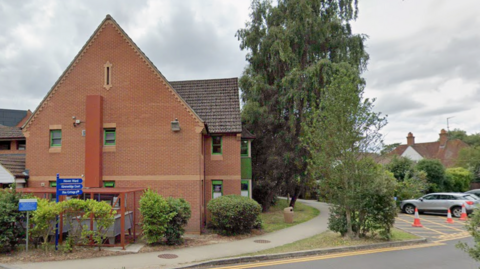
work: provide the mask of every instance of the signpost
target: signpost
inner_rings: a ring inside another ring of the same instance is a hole
[[[19,199],[19,211],[26,211],[27,213],[26,233],[26,251],[28,252],[29,225],[29,211],[33,211],[37,210],[37,199]]]
[[[83,184],[82,186],[83,180],[80,178],[60,178],[58,173],[57,175],[56,184],[56,203],[60,202],[59,201],[59,196],[64,195],[68,196],[69,195],[79,195],[83,194]],[[58,250],[59,230],[59,222],[58,217],[57,215],[55,238],[55,249]]]

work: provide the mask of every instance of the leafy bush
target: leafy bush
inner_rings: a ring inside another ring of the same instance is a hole
[[[396,187],[395,192],[397,199],[397,203],[399,203],[403,200],[418,198],[424,194],[429,188],[429,184],[426,178],[426,173],[423,171],[415,171],[411,177],[406,177],[403,181],[399,181]]]
[[[445,174],[446,174],[445,187],[445,191],[452,192],[464,192],[469,190],[470,188],[470,184],[474,178],[473,173],[467,169],[459,167],[457,168],[450,168],[446,169]]]
[[[245,233],[249,233],[255,226],[259,226],[258,219],[262,209],[260,205],[255,201],[246,197],[235,195],[227,195],[212,200],[208,203],[207,208],[211,214],[211,220],[210,225],[221,233],[228,235],[232,235]]]
[[[170,209],[170,213],[175,214],[172,219],[168,222],[167,227],[165,233],[166,241],[168,245],[175,245],[182,244],[183,240],[182,236],[185,232],[185,227],[189,220],[191,216],[191,210],[190,205],[187,201],[182,198],[177,199],[170,197],[167,200]]]
[[[85,219],[89,216],[85,216],[84,213],[87,209],[87,203],[85,200],[75,199],[71,199],[59,203],[65,220],[70,228],[68,235],[63,246],[63,250],[66,252],[73,252],[75,245],[76,245],[82,242],[82,235],[84,227],[81,224],[83,219]]]
[[[88,218],[92,217],[93,220],[96,224],[96,229],[92,230],[88,230],[84,228],[82,232],[83,239],[91,237],[97,245],[100,250],[104,239],[109,227],[113,225],[115,221],[114,216],[115,218],[116,211],[111,209],[113,208],[110,205],[103,201],[101,202],[91,199],[85,201],[86,203],[86,208],[84,218]]]
[[[386,169],[393,173],[394,176],[399,182],[411,177],[413,175],[415,163],[411,160],[407,158],[395,155],[391,162],[385,166]]]
[[[445,168],[439,160],[435,159],[421,159],[417,164],[415,168],[419,171],[424,171],[427,175],[426,177],[427,181],[430,185],[429,192],[439,192],[444,190],[445,176]]]
[[[175,212],[171,212],[169,205],[165,199],[155,191],[149,189],[144,192],[139,202],[140,206],[140,211],[142,215],[142,227],[144,238],[147,242],[149,244],[157,243],[161,241],[165,235],[167,228],[168,224],[176,214]]]
[[[62,211],[61,205],[50,201],[46,199],[37,199],[37,210],[32,212],[31,221],[34,227],[30,231],[30,235],[34,238],[43,238],[43,245],[46,252],[48,248],[48,238],[50,234],[52,234],[56,227],[57,221],[57,217]]]
[[[11,189],[0,189],[0,251],[1,253],[13,251],[18,243],[20,238],[24,238],[25,232],[21,225],[15,225],[22,222],[24,214],[18,210],[19,200],[22,196],[22,193],[17,193],[15,187]]]

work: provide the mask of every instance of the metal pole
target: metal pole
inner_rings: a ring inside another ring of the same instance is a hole
[[[26,252],[28,252],[29,235],[29,211],[27,211],[27,220],[26,235]]]
[[[57,214],[56,220],[55,237],[55,250],[58,251],[59,233],[59,218]],[[59,203],[59,194],[57,190],[56,193],[56,203]],[[59,174],[57,174],[57,183],[55,184],[58,184],[59,176]]]

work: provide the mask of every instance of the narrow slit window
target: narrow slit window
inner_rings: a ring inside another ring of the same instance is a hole
[[[105,87],[108,91],[112,86],[112,65],[108,60],[104,65],[104,89]]]

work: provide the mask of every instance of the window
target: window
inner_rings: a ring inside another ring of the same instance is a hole
[[[25,150],[26,148],[26,142],[24,141],[17,141],[17,150]]]
[[[248,157],[249,155],[249,141],[247,140],[241,140],[241,156]]]
[[[60,147],[61,145],[62,135],[61,130],[50,130],[50,146],[53,147]]]
[[[11,142],[9,141],[0,141],[0,150],[10,150],[10,148]]]
[[[104,73],[105,71],[104,78],[104,89],[105,87],[108,91],[112,86],[112,65],[108,60],[104,65]]]
[[[49,184],[50,187],[56,187],[57,183],[56,181],[50,181]]]
[[[241,196],[248,197],[250,197],[249,192],[249,180],[241,180]]]
[[[213,136],[212,139],[212,153],[213,155],[218,154],[216,155],[222,154],[222,137],[220,136]]]
[[[103,184],[105,188],[114,188],[115,186],[115,182],[113,181],[104,181]]]
[[[104,145],[108,145],[107,146],[111,145],[115,145],[116,143],[116,129],[104,129]]]
[[[223,194],[223,181],[219,180],[213,180],[212,183],[212,199],[214,199],[222,196]]]

